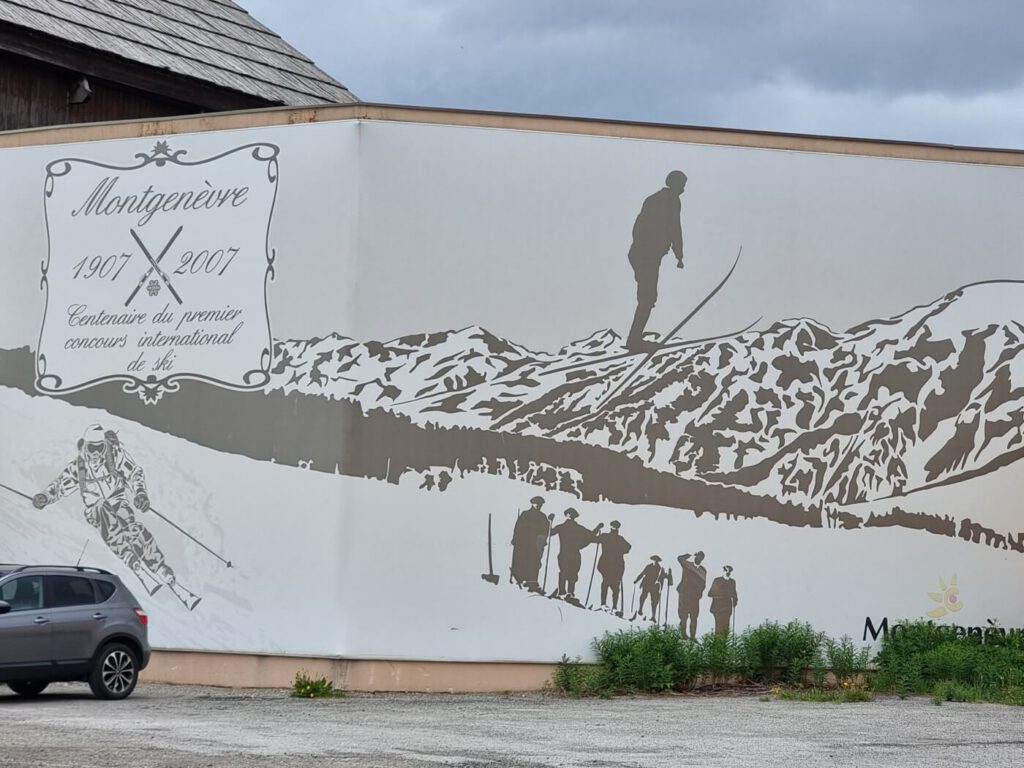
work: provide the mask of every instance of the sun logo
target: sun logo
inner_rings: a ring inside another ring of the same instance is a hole
[[[956,574],[952,574],[948,584],[940,577],[939,582],[940,592],[929,592],[927,597],[934,602],[939,603],[937,607],[927,612],[927,615],[933,618],[940,618],[949,613],[955,613],[961,610],[962,604],[960,600]]]

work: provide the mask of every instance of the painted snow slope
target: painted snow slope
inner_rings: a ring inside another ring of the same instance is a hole
[[[808,318],[777,321],[765,329],[722,339],[670,347],[656,354],[602,410],[596,407],[642,358],[626,354],[619,336],[604,330],[552,353],[534,352],[475,327],[454,331],[406,336],[387,342],[359,342],[342,336],[278,342],[271,388],[357,401],[367,408],[382,408],[409,416],[416,422],[467,426],[604,446],[641,459],[647,466],[685,477],[697,477],[804,504],[853,504],[896,496],[988,472],[1020,458],[1024,450],[1024,331],[1019,307],[1024,306],[1024,284],[1013,280],[970,285],[893,318],[869,321],[840,333]]]

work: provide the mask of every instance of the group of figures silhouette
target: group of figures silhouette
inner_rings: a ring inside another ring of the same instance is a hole
[[[716,633],[725,634],[733,627],[738,595],[730,564],[708,586],[704,552],[681,554],[676,559],[680,568],[678,580],[672,566],[664,564],[662,556],[654,554],[632,581],[632,594],[628,611],[625,604],[626,559],[633,546],[622,534],[620,521],[611,520],[606,531],[603,521],[590,529],[579,522],[579,512],[571,507],[564,510],[563,520],[556,522],[556,515],[543,513],[544,497],[536,496],[531,499],[530,507],[518,515],[511,540],[512,554],[509,581],[522,589],[566,602],[577,607],[608,612],[631,621],[639,619],[668,625],[670,589],[675,586],[678,596],[678,618],[682,634],[696,640],[701,601],[710,597],[710,611],[714,618]],[[593,560],[582,600],[578,592],[584,551],[593,544]],[[548,583],[554,539],[558,540],[557,583],[549,593]],[[596,575],[600,576],[599,601],[593,590]]]

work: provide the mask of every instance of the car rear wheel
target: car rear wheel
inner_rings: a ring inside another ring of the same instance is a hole
[[[33,697],[37,696],[48,686],[48,682],[42,681],[14,681],[7,683],[8,687],[16,694],[23,697]]]
[[[125,644],[113,643],[103,647],[97,656],[89,678],[89,685],[95,696],[102,699],[123,699],[132,693],[138,681],[139,664],[135,652]]]

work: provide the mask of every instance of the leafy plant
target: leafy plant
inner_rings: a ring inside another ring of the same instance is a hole
[[[584,664],[578,656],[573,660],[564,654],[557,666],[552,678],[552,686],[557,690],[568,695],[577,697],[598,695],[607,696],[611,694],[611,690],[607,684],[605,669],[591,664]]]
[[[778,623],[769,621],[746,631],[741,636],[749,669],[755,679],[765,682],[773,680],[779,670],[784,665],[782,650],[782,627]]]
[[[313,678],[304,669],[296,672],[290,696],[298,698],[340,698],[346,695],[344,691],[335,688],[333,682],[323,676]]]
[[[793,621],[784,626],[780,639],[780,647],[784,668],[783,677],[786,682],[793,684],[800,682],[804,669],[813,667],[819,654],[823,636],[808,623],[804,622]]]
[[[931,694],[936,704],[945,701],[999,701],[1007,703],[1021,703],[1020,691],[1024,688],[1024,652],[1018,635],[1005,635],[994,631],[985,636],[957,634],[953,629],[928,622],[904,623],[886,635],[877,658],[879,670],[874,682],[876,688],[894,691],[902,697],[915,693]]]
[[[855,674],[865,669],[868,665],[870,657],[870,649],[867,645],[858,649],[849,635],[845,635],[837,641],[827,637],[823,639],[825,660],[835,676],[837,684],[841,685],[844,681],[852,680]]]
[[[654,626],[644,629],[625,630],[615,633],[608,633],[593,642],[592,647],[600,663],[606,670],[605,684],[617,690],[632,691],[664,691],[685,686],[698,676],[703,666],[703,660],[698,646],[683,637],[677,629]]]
[[[948,680],[935,684],[932,695],[935,703],[939,704],[943,702],[958,702],[977,701],[983,698],[978,690],[958,682]]]
[[[747,669],[746,651],[742,640],[738,636],[730,635],[708,634],[701,638],[700,645],[706,672],[710,675],[713,684],[725,681],[728,676],[745,674]]]

